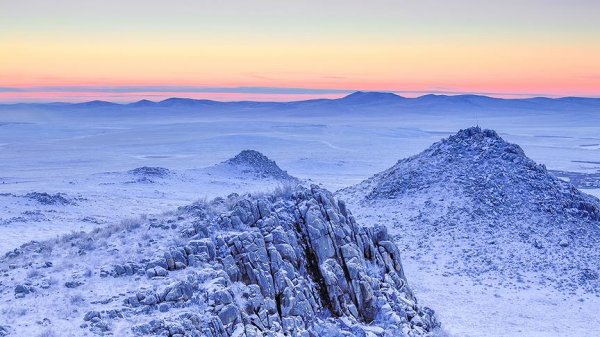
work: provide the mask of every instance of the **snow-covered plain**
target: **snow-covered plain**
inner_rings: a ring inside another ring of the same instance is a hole
[[[580,102],[510,101],[471,97],[451,98],[430,96],[419,100],[387,100],[377,96],[359,95],[346,100],[310,102],[296,105],[240,103],[227,106],[173,104],[159,109],[152,106],[121,107],[98,104],[76,107],[0,106],[0,252],[4,253],[30,240],[43,240],[74,231],[86,230],[142,215],[169,211],[199,199],[274,188],[278,181],[233,172],[214,166],[246,149],[259,150],[291,175],[336,190],[353,185],[393,165],[397,160],[418,153],[440,139],[477,123],[485,128],[494,129],[506,140],[520,145],[530,158],[552,170],[593,174],[600,172],[600,105],[597,100]],[[433,246],[425,249],[399,241],[408,279],[420,301],[436,310],[445,328],[457,336],[587,336],[600,334],[600,323],[597,318],[600,305],[598,297],[581,294],[569,297],[552,289],[526,290],[478,285],[465,276],[441,277],[443,264],[424,266],[414,255],[438,256]],[[163,177],[140,179],[128,171],[144,166],[167,168],[170,173]],[[67,203],[44,204],[30,194],[36,192],[63,196]],[[351,209],[365,226],[375,213],[371,210]],[[600,189],[584,189],[586,193],[600,196]]]

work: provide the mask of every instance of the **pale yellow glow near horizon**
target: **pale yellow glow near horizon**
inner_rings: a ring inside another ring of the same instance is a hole
[[[592,1],[576,0],[573,6],[529,0],[525,3],[513,1],[491,7],[465,0],[443,9],[431,0],[419,5],[382,0],[368,5],[359,1],[339,2],[320,7],[317,2],[290,8],[270,0],[251,5],[235,6],[240,2],[226,1],[218,5],[205,1],[182,1],[188,8],[171,7],[159,2],[98,2],[88,9],[80,3],[64,0],[57,1],[56,7],[32,0],[25,0],[34,10],[30,10],[23,4],[2,4],[0,18],[0,87],[23,88],[43,86],[128,85],[192,85],[222,87],[249,86],[401,91],[405,90],[426,91],[479,92],[596,96],[600,95],[600,31],[592,19],[599,6]]]

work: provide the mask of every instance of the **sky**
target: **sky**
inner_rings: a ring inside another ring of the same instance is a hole
[[[417,96],[429,93],[462,94],[482,94],[499,97],[566,96],[600,97],[600,0],[511,0],[497,1],[453,0],[369,0],[286,1],[278,0],[85,0],[0,0],[0,102],[84,101],[98,99],[125,102],[143,99],[160,100],[172,96],[232,100],[290,100],[319,97],[338,97],[356,90],[395,92],[405,96]]]

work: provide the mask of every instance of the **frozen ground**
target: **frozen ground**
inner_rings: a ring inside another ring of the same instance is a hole
[[[165,174],[158,174],[139,172],[135,169],[117,172],[101,172],[88,175],[83,174],[66,176],[40,180],[16,177],[4,178],[1,186],[0,203],[2,211],[0,222],[3,237],[0,246],[4,252],[28,241],[52,238],[74,231],[88,231],[96,227],[147,214],[158,213],[199,200],[236,193],[258,192],[271,190],[283,183],[278,178],[258,176],[222,165],[213,165],[205,168],[197,169],[166,170]]]
[[[491,280],[487,282],[457,273],[448,259],[440,253],[440,249],[435,242],[439,236],[429,241],[398,230],[399,242],[415,242],[402,247],[402,257],[407,276],[414,291],[420,301],[435,309],[445,329],[455,336],[473,337],[496,336],[506,336],[551,337],[558,336],[581,337],[600,335],[600,319],[598,315],[600,308],[600,298],[597,293],[593,294],[579,290],[575,292],[558,291],[552,285],[520,287],[514,285],[514,279],[510,279],[502,286]],[[368,210],[352,207],[359,222],[367,224],[393,224],[397,222],[398,217],[407,215],[395,213],[391,207],[372,214]],[[459,252],[463,248],[472,248],[472,243],[459,239],[451,241]]]
[[[340,191],[339,196],[346,200],[361,222],[372,225],[385,224],[396,237],[402,248],[406,262],[423,278],[415,283],[426,301],[431,300],[441,312],[447,329],[462,336],[483,335],[484,330],[495,335],[543,336],[596,334],[600,323],[596,314],[600,300],[599,286],[600,200],[574,190],[571,186],[528,158],[518,146],[506,142],[492,131],[470,128],[433,145],[422,153],[400,161],[392,167],[355,186]],[[479,321],[479,330],[473,332],[463,320],[479,311],[495,312],[494,318]],[[560,315],[553,317],[548,313],[553,305],[560,308]],[[569,173],[572,180],[581,180],[581,174]],[[593,175],[589,174],[588,184],[594,184]]]
[[[397,160],[420,152],[436,141],[466,127],[476,124],[495,130],[506,140],[520,145],[530,158],[552,170],[597,175],[600,170],[600,110],[597,105],[554,107],[546,108],[544,104],[524,109],[520,107],[502,108],[479,102],[479,108],[464,105],[406,106],[354,102],[348,106],[329,105],[319,106],[252,108],[251,104],[224,109],[171,107],[158,111],[81,108],[42,109],[38,107],[0,107],[0,252],[6,252],[31,239],[39,240],[78,230],[85,230],[145,214],[160,213],[205,197],[223,196],[235,192],[271,189],[278,181],[232,174],[210,168],[246,149],[260,150],[293,176],[321,184],[333,191],[355,184],[393,165]],[[440,265],[424,266],[406,250],[404,257],[408,278],[420,300],[438,311],[444,327],[460,336],[503,336],[585,336],[598,334],[598,298],[582,295],[565,299],[564,295],[548,289],[535,290],[493,289],[473,284],[471,279],[455,276],[445,277]],[[164,177],[138,181],[129,171],[143,166],[167,168],[171,174]],[[34,192],[62,196],[69,202],[46,205],[25,195]],[[584,189],[586,193],[600,196],[600,189]],[[359,217],[361,210],[353,210]]]

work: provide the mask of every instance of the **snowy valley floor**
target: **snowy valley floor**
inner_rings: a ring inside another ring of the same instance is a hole
[[[405,254],[403,258],[405,268],[415,292],[421,302],[435,308],[446,330],[455,336],[473,337],[490,336],[526,336],[553,337],[558,336],[579,337],[600,335],[600,318],[598,314],[600,307],[600,298],[595,295],[580,294],[572,297],[551,289],[514,290],[509,288],[478,285],[466,276],[446,275],[442,272],[426,268],[427,272],[423,272],[423,263]]]
[[[492,280],[480,282],[468,276],[449,272],[445,266],[448,261],[436,248],[428,244],[418,243],[417,237],[406,237],[405,231],[402,238],[396,239],[403,253],[402,260],[411,286],[420,302],[435,309],[446,331],[454,336],[467,337],[503,336],[553,337],[557,336],[580,337],[600,335],[600,295],[578,292],[574,294],[557,291],[551,287],[538,286],[527,289],[518,289],[512,284],[499,285]],[[378,217],[373,210],[356,207],[351,207],[358,222],[366,225],[383,224],[391,224],[395,222],[394,212],[390,212],[391,216],[385,217],[385,211],[380,211]],[[468,244],[457,242],[457,245],[469,246]]]

